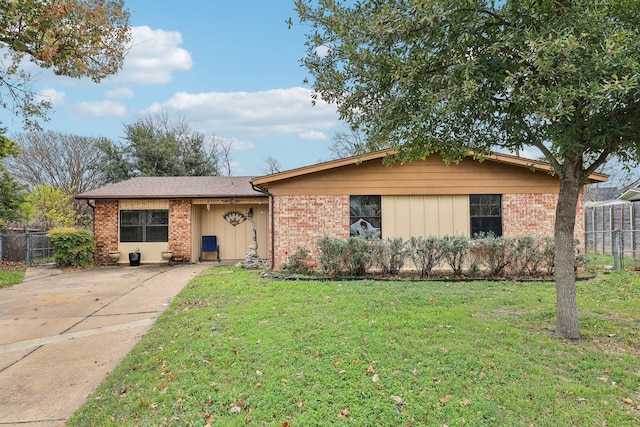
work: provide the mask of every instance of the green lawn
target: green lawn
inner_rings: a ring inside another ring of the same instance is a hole
[[[640,276],[636,271],[599,273],[596,279],[578,282],[582,342],[564,342],[553,335],[555,290],[553,283],[484,282],[273,281],[243,270],[216,267],[190,282],[153,328],[70,421],[69,426],[325,426],[462,426],[631,426],[640,425]]]
[[[25,273],[25,269],[0,269],[0,288],[11,286],[18,283],[22,282]]]

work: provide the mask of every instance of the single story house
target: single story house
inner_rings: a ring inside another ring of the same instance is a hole
[[[330,161],[260,177],[160,177],[136,178],[80,194],[76,198],[87,199],[94,207],[97,262],[108,262],[108,251],[128,252],[139,248],[143,262],[160,262],[160,251],[168,248],[181,259],[195,261],[199,259],[202,236],[215,235],[219,244],[219,255],[226,260],[240,260],[245,258],[247,248],[255,237],[258,246],[257,254],[276,269],[286,263],[289,255],[303,247],[316,256],[315,242],[325,235],[341,238],[357,235],[386,238],[391,237],[466,235],[489,231],[506,236],[552,236],[560,181],[545,163],[504,154],[495,154],[479,162],[470,156],[457,163],[447,165],[437,153],[422,160],[387,166],[383,162],[392,151],[384,150],[366,155]],[[581,241],[584,234],[583,201],[578,204],[576,235]],[[606,182],[607,175],[592,174],[587,183]],[[162,233],[153,231],[155,226],[164,227]],[[247,212],[252,212],[251,221],[246,220]]]
[[[94,232],[96,247],[96,262],[103,264],[110,263],[109,252],[121,251],[120,263],[129,262],[126,253],[140,251],[142,263],[158,263],[162,261],[162,251],[172,250],[174,259],[189,261],[227,259],[245,259],[248,246],[255,239],[258,245],[257,256],[267,259],[267,233],[269,200],[267,195],[251,187],[251,177],[230,177],[208,176],[204,177],[137,177],[80,194],[75,198],[87,200],[94,210]],[[218,251],[206,251],[201,254],[202,236],[216,236]]]

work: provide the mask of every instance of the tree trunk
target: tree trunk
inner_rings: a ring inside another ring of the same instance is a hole
[[[554,234],[555,242],[555,269],[554,274],[556,285],[556,334],[566,339],[575,340],[580,339],[578,320],[575,275],[575,260],[574,231],[576,219],[576,211],[583,180],[578,177],[582,176],[579,169],[575,174],[574,171],[565,171],[560,174],[560,190],[556,210],[555,230]]]

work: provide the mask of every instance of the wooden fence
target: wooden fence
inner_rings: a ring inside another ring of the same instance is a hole
[[[610,201],[609,202],[589,203],[585,205],[585,246],[587,252],[615,255],[616,248],[621,256],[632,258],[640,258],[640,209],[636,202]]]

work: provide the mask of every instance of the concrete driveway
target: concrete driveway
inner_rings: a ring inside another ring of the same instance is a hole
[[[0,426],[41,427],[61,426],[86,400],[94,390],[151,327],[157,318],[189,280],[210,266],[204,263],[176,266],[110,267],[68,272],[45,268],[29,268],[23,283],[7,288],[0,289]]]

